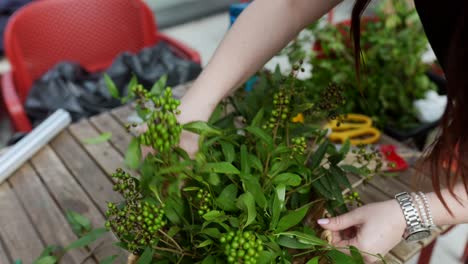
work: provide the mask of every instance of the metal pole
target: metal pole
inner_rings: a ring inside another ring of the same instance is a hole
[[[60,132],[71,123],[71,116],[67,111],[60,109],[56,111],[28,134],[13,146],[8,149],[4,154],[0,156],[0,184],[4,181],[25,162],[29,159],[39,150]]]

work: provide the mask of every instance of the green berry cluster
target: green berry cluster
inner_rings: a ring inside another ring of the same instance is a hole
[[[125,172],[122,168],[118,168],[115,173],[112,174],[112,176],[116,181],[115,185],[113,186],[113,190],[118,192],[127,200],[133,200],[138,198],[140,194],[138,190],[137,182],[135,178],[131,177],[129,173]]]
[[[383,166],[383,163],[382,158],[380,154],[380,151],[373,147],[372,146],[369,150],[365,145],[360,145],[356,147],[358,148],[352,150],[352,153],[356,155],[356,161],[361,164],[368,164],[373,161],[375,162],[375,166],[374,173],[378,173],[382,170]]]
[[[274,94],[273,97],[273,102],[274,108],[271,113],[271,116],[267,123],[262,127],[265,129],[269,128],[271,129],[275,127],[278,123],[280,124],[283,122],[278,122],[279,120],[284,122],[284,121],[288,119],[290,115],[290,112],[291,96],[281,89],[280,90],[280,91]]]
[[[224,249],[224,252],[227,258],[228,263],[236,263],[253,264],[257,263],[259,253],[263,251],[263,243],[253,232],[247,231],[242,232],[238,230],[236,233],[232,231],[224,235],[219,239]]]
[[[166,88],[161,96],[159,96],[149,93],[145,89],[143,93],[146,100],[151,100],[154,106],[157,110],[151,112],[148,117],[147,122],[148,127],[147,131],[139,136],[140,143],[143,145],[150,146],[154,149],[163,152],[169,152],[172,148],[174,146],[178,144],[180,140],[180,135],[182,131],[182,126],[178,123],[176,115],[180,114],[178,107],[180,105],[180,101],[172,97],[172,91],[170,88]]]
[[[346,203],[352,204],[356,203],[357,206],[361,206],[363,205],[363,201],[362,203],[360,196],[358,192],[355,191],[349,194],[344,197]]]
[[[341,87],[334,83],[330,83],[320,94],[321,101],[318,105],[318,108],[323,111],[331,111],[337,108],[345,103],[344,94],[343,96],[344,91]]]
[[[304,137],[296,137],[291,139],[292,143],[292,148],[293,154],[299,155],[303,155],[305,152],[305,151],[307,148],[306,138]]]
[[[109,202],[108,205],[108,210],[106,213],[108,219],[105,225],[105,227],[113,232],[118,236],[120,240],[126,242],[129,251],[137,253],[147,247],[154,245],[157,241],[158,231],[166,225],[164,209],[144,201],[135,201],[137,202],[127,203],[122,207]]]
[[[198,214],[201,216],[211,211],[211,204],[210,206],[211,200],[211,194],[207,191],[203,189],[199,189],[196,198],[198,202]]]

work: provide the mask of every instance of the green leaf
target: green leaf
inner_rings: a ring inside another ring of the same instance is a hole
[[[254,197],[255,201],[260,208],[265,208],[267,204],[267,201],[263,190],[260,184],[259,179],[259,178],[253,175],[242,175],[241,173],[241,179],[244,185],[244,187],[245,191],[250,192]]]
[[[319,264],[319,257],[317,256],[309,260],[306,264]]]
[[[240,171],[234,166],[231,163],[227,162],[219,162],[215,163],[209,163],[205,164],[201,170],[203,172],[219,173],[226,174],[240,174]]]
[[[216,228],[206,228],[202,230],[201,233],[205,234],[213,238],[218,239],[222,236],[221,232]]]
[[[82,142],[85,144],[97,144],[109,141],[111,139],[112,135],[112,133],[110,132],[105,132],[96,137],[84,139]]]
[[[230,143],[224,141],[220,141],[221,146],[226,163],[227,162],[228,162],[232,163],[235,159],[236,156],[235,153],[234,145]]]
[[[288,211],[287,214],[280,219],[277,227],[276,228],[276,232],[282,232],[287,230],[295,226],[301,222],[304,218],[309,210],[309,206],[305,206],[293,211]]]
[[[245,175],[251,174],[250,173],[250,166],[248,158],[248,154],[246,145],[242,145],[240,149],[241,165],[241,173]]]
[[[261,108],[256,114],[251,123],[251,126],[255,127],[259,127],[261,124],[262,120],[264,116],[264,108]]]
[[[209,125],[208,123],[200,121],[196,121],[188,123],[187,123],[183,125],[183,129],[200,135],[208,136],[218,136],[222,135],[222,131]]]
[[[141,160],[142,154],[141,149],[138,138],[132,138],[125,155],[125,165],[132,169],[136,169],[139,165]]]
[[[259,258],[258,256],[256,264],[269,264],[274,263],[275,257],[278,256],[274,253],[269,251],[263,251],[259,253]]]
[[[22,264],[22,260],[18,259],[16,261],[15,259],[15,264]],[[34,263],[33,262],[33,264],[34,264]]]
[[[272,183],[276,185],[281,184],[283,184],[287,186],[299,186],[302,180],[302,179],[299,175],[292,173],[283,173],[278,175],[273,178]]]
[[[150,91],[150,93],[157,95],[161,95],[166,87],[167,77],[167,75],[164,75],[155,83],[154,84]]]
[[[300,242],[295,238],[288,236],[280,236],[278,239],[278,244],[284,247],[290,248],[293,249],[310,249],[314,247],[314,245],[306,244]]]
[[[282,211],[284,206],[286,192],[286,188],[285,185],[281,184],[275,188],[275,194],[273,200],[271,211],[272,219],[270,223],[270,229],[275,229],[277,225]]]
[[[210,245],[213,244],[213,240],[209,239],[208,239],[204,241],[197,246],[195,247],[198,248],[202,248]]]
[[[318,167],[323,159],[328,148],[329,144],[328,140],[325,140],[319,147],[312,156],[311,162],[310,163],[310,167],[312,170]]]
[[[341,154],[346,155],[350,150],[351,143],[350,142],[349,138],[347,138],[339,151]]]
[[[340,166],[344,171],[358,175],[362,175],[363,173],[363,171],[356,167],[352,165],[342,165]]]
[[[104,228],[99,228],[91,231],[84,236],[75,241],[68,245],[65,249],[65,251],[67,251],[71,249],[76,248],[88,246],[88,245],[96,240],[107,232],[108,231]]]
[[[314,107],[314,103],[313,103],[307,102],[309,103],[305,103],[295,106],[292,115],[294,116],[300,113],[302,113],[308,110],[313,108]]]
[[[203,215],[203,218],[208,221],[212,221],[217,219],[218,218],[225,216],[225,213],[222,211],[214,210],[212,210]]]
[[[184,214],[184,205],[182,199],[181,199],[177,197],[173,196],[165,200],[166,207],[164,208],[165,214],[165,215],[169,220],[172,223],[178,225],[182,223],[182,221]]]
[[[304,244],[307,244],[317,246],[324,246],[328,243],[319,238],[313,235],[297,231],[291,231],[287,232],[284,232],[277,234],[291,237],[295,237],[298,241]]]
[[[231,184],[227,186],[226,186],[220,194],[218,198],[216,200],[216,204],[222,209],[226,211],[234,211],[237,209],[235,205],[235,203],[237,196],[238,190],[236,186],[237,185]]]
[[[120,99],[119,91],[118,90],[115,84],[111,78],[106,74],[104,74],[104,77],[105,83],[109,92],[112,97],[116,99]]]
[[[147,247],[139,258],[136,264],[150,264],[153,258],[153,250],[154,249]]]
[[[336,250],[330,250],[326,255],[334,262],[332,263],[349,264],[355,264],[354,259],[350,256],[340,251]]]
[[[43,256],[45,257],[41,257],[33,262],[33,264],[53,264],[57,263],[58,260],[57,259],[55,256]]]
[[[257,127],[250,126],[245,128],[246,132],[247,131],[258,138],[264,143],[266,144],[269,149],[273,148],[273,138],[264,131],[261,129]]]
[[[251,167],[261,172],[263,172],[263,166],[259,158],[256,156],[252,154],[248,154],[249,162],[251,165]]]
[[[79,236],[84,232],[82,231],[89,232],[92,228],[91,223],[89,219],[76,212],[69,210],[67,210],[66,215],[66,217],[68,221],[72,228],[73,232]]]
[[[352,187],[350,182],[346,175],[346,172],[341,169],[341,168],[333,166],[331,166],[329,170],[334,178],[334,179],[338,181],[338,183],[347,188],[351,189]]]
[[[118,256],[117,255],[114,255],[110,256],[106,258],[99,262],[99,264],[110,264],[114,263],[114,262]]]
[[[354,260],[356,264],[365,264],[363,257],[361,253],[356,247],[352,246],[350,246],[350,249],[351,255]]]
[[[237,207],[247,213],[247,219],[245,223],[244,228],[251,224],[255,219],[257,214],[255,206],[255,202],[254,198],[252,194],[248,192],[245,193],[239,196],[237,203]]]

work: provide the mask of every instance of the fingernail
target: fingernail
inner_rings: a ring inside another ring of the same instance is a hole
[[[329,224],[330,220],[325,218],[326,219],[320,219],[316,222],[318,222],[318,224],[323,225]]]

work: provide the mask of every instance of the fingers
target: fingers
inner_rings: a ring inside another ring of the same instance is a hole
[[[363,220],[360,214],[359,215],[359,210],[354,210],[352,211],[347,213],[336,217],[330,218],[320,219],[316,222],[320,225],[325,229],[333,231],[340,231],[348,228],[354,226],[358,225],[363,223]]]

